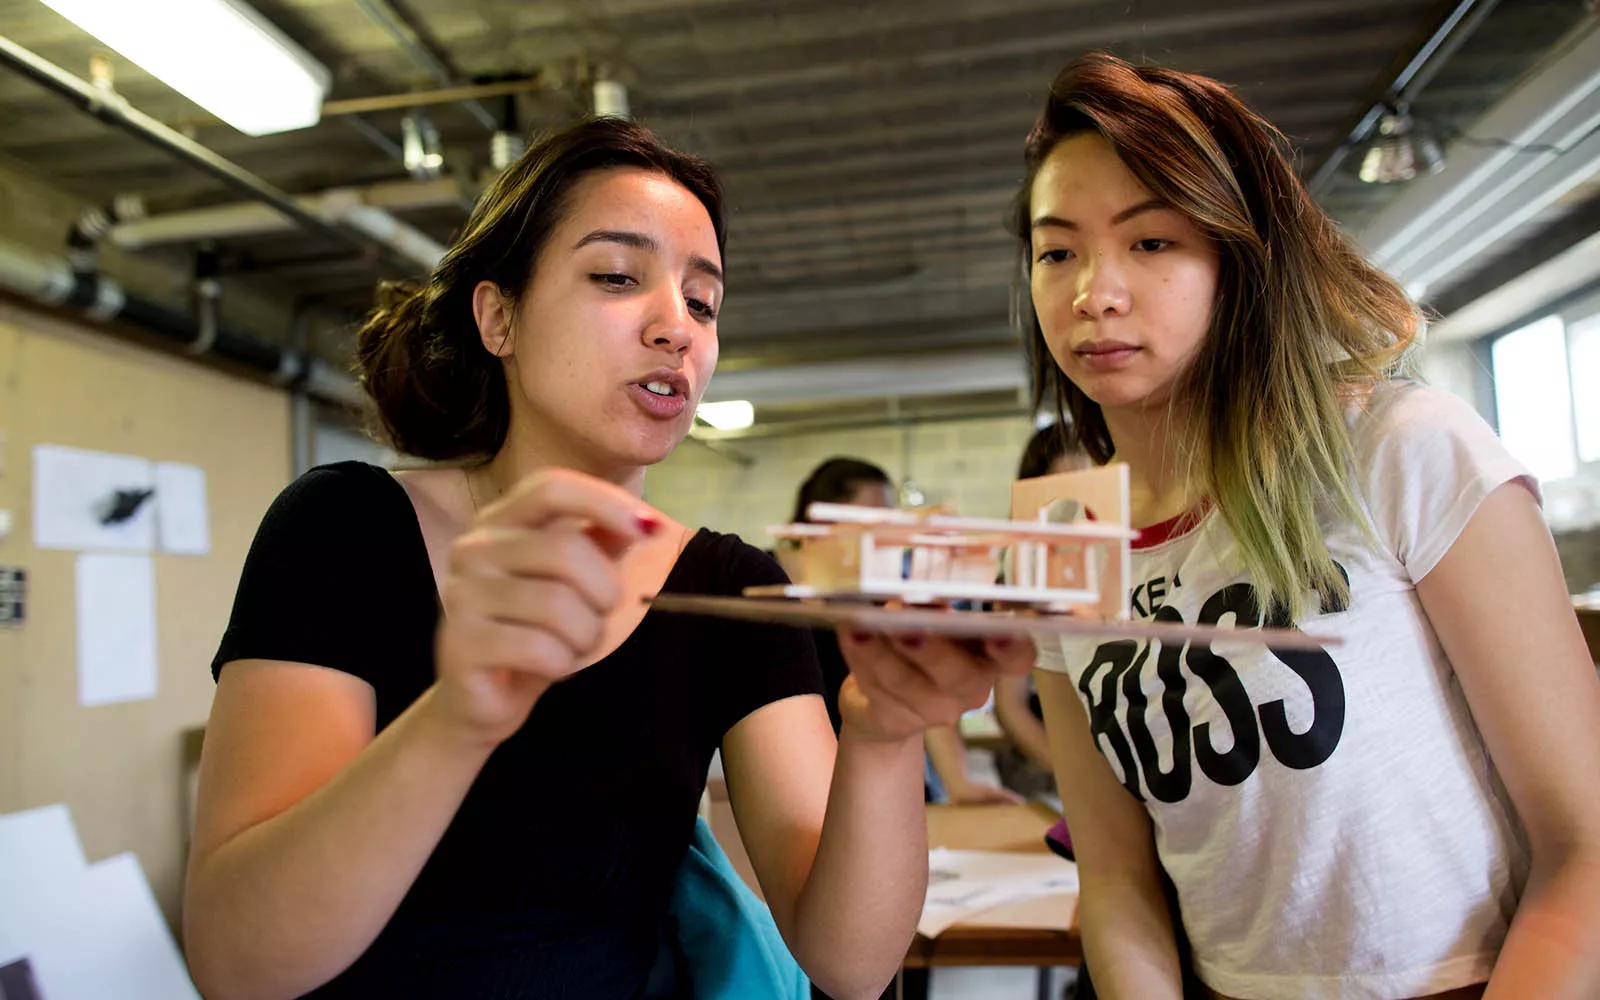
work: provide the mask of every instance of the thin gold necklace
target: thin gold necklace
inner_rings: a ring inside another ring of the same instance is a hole
[[[464,468],[462,470],[464,481],[469,493],[469,497],[472,501],[475,515],[481,511],[481,504],[473,480],[471,473],[468,469]]]

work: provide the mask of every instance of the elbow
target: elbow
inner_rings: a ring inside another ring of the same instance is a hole
[[[219,952],[219,947],[214,935],[207,932],[203,909],[196,904],[192,893],[186,893],[182,922],[182,944],[190,978],[199,994],[207,1000],[249,1000],[247,992],[229,976],[229,964]]]
[[[814,985],[829,997],[839,1000],[877,1000],[893,982],[895,974],[899,967],[897,963],[892,970],[864,970],[863,974],[850,974],[827,976],[820,974],[812,978]]]
[[[186,917],[183,936],[184,951],[190,978],[200,996],[209,1000],[245,1000],[245,993],[238,988],[238,984],[230,982],[225,974],[225,965],[217,960],[204,935],[192,931]]]
[[[837,941],[826,944],[814,941],[810,948],[798,941],[791,944],[791,951],[805,973],[819,991],[835,1000],[878,1000],[893,982],[914,936],[914,926],[903,940],[876,943],[858,942],[863,947],[840,947]]]
[[[1592,895],[1595,899],[1600,899],[1600,837],[1588,836],[1541,843],[1537,838],[1531,845],[1531,863],[1527,891],[1536,891],[1552,885],[1560,885]]]
[[[203,891],[197,891],[197,880],[192,873],[184,894],[181,930],[183,950],[190,978],[199,994],[207,1000],[289,1000],[299,993],[276,988],[270,983],[264,983],[251,970],[250,954],[240,949],[237,937],[226,930],[227,921],[217,919],[214,905],[209,905]]]
[[[250,981],[246,976],[240,974],[238,963],[231,962],[204,943],[204,935],[192,935],[186,927],[184,935],[185,950],[190,978],[200,996],[208,1000],[291,1000],[295,993],[263,990],[260,983]]]

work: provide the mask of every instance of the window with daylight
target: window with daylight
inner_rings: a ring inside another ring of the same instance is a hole
[[[1491,347],[1497,420],[1501,438],[1507,449],[1542,481],[1565,479],[1575,474],[1577,458],[1573,415],[1573,382],[1569,370],[1566,328],[1560,317],[1551,315],[1496,339]]]
[[[1572,324],[1567,329],[1577,451],[1579,462],[1600,462],[1600,312]]]

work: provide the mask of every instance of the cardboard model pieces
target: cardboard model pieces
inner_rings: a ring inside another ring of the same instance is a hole
[[[753,589],[745,596],[878,600],[920,604],[956,601],[987,602],[1005,607],[1031,607],[1060,612],[1088,609],[1104,619],[1126,615],[1127,544],[1135,535],[1128,523],[1126,467],[1120,465],[1050,477],[1044,489],[1032,488],[1013,500],[1012,519],[961,518],[930,510],[899,510],[816,503],[807,510],[809,522],[774,527],[771,533],[798,545],[799,578],[791,585]]]
[[[806,627],[844,628],[883,633],[924,633],[966,638],[1060,634],[1152,638],[1166,642],[1203,641],[1262,642],[1275,649],[1314,649],[1340,644],[1338,637],[1309,635],[1294,629],[1243,628],[1129,620],[1130,542],[1138,533],[1130,529],[1127,467],[1116,465],[1016,482],[1012,492],[1012,520],[962,518],[936,513],[816,503],[807,511],[812,522],[776,527],[772,533],[800,544],[800,579],[792,584],[747,588],[742,598],[665,594],[646,600],[656,610]],[[989,610],[953,609],[952,604],[986,604]]]

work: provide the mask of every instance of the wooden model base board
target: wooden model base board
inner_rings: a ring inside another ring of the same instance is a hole
[[[800,601],[783,599],[661,594],[645,601],[654,610],[813,628],[848,628],[877,633],[924,633],[966,638],[1047,634],[1064,634],[1126,638],[1155,638],[1164,642],[1207,641],[1260,642],[1276,650],[1316,650],[1342,644],[1340,637],[1311,635],[1297,630],[1208,626],[1104,619],[1063,614],[1034,614],[897,607],[845,602]]]
[[[864,587],[830,589],[801,584],[780,584],[746,587],[743,592],[744,598],[780,598],[834,601],[881,603],[888,599],[895,599],[912,606],[942,605],[951,601],[996,601],[1008,604],[1054,610],[1050,605],[1070,606],[1094,601],[1098,595],[1090,591],[1028,589],[1013,587],[979,586],[941,581],[889,581]]]

